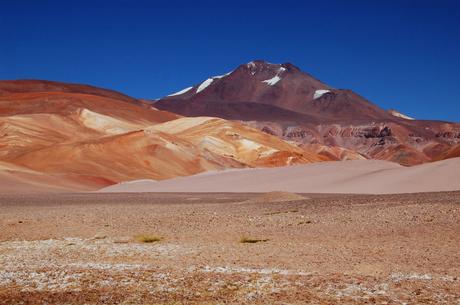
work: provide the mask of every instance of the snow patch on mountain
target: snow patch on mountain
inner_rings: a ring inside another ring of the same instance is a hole
[[[200,84],[201,85],[197,88],[196,93],[198,93],[207,88],[214,80],[223,78],[229,75],[233,72],[233,70],[223,75],[212,76],[214,77],[209,78]],[[194,88],[192,87],[188,87],[184,89],[172,94],[168,95],[168,97],[180,95],[185,93]]]
[[[214,80],[213,78],[208,78],[208,79],[201,83],[199,87],[197,88],[196,93],[198,93],[202,91],[208,87]]]
[[[250,62],[246,65],[247,67],[251,72],[250,71],[251,75],[255,75],[256,71],[255,68],[256,70],[256,64],[252,61]]]
[[[248,63],[247,66],[249,68],[255,68],[256,66],[256,64],[252,61]]]
[[[246,66],[249,70],[251,75],[255,75],[256,73],[261,71],[267,68],[268,66],[269,70],[272,66],[279,66],[268,62],[255,61],[257,62],[252,61],[248,63],[247,62]]]
[[[281,79],[277,74],[276,76],[270,79],[266,80],[265,80],[262,82],[269,84],[267,85],[272,86],[279,82]]]
[[[313,97],[314,99],[318,99],[319,98],[325,94],[330,92],[330,90],[316,90]]]
[[[168,95],[169,96],[175,96],[183,94],[187,92],[193,88],[194,87],[188,87],[184,89],[172,94]]]
[[[388,112],[392,115],[396,117],[397,117],[409,120],[414,120],[414,118],[410,117],[399,112],[395,110],[391,109]]]
[[[285,71],[287,70],[283,67],[280,67],[277,72],[277,73],[273,78],[266,80],[262,81],[265,83],[269,85],[270,86],[272,86],[279,82],[281,79],[281,77],[279,75]]]
[[[220,75],[212,77],[212,79],[220,79],[229,75],[233,72],[233,70],[223,75]]]

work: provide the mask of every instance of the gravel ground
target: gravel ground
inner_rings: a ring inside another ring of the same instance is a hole
[[[307,199],[276,193],[262,196],[258,194],[186,194],[182,193],[18,195],[0,195],[0,304],[310,304],[460,304],[460,192],[446,192],[399,195],[353,195],[301,194]],[[141,235],[145,237],[160,237],[160,241],[148,243],[138,239]]]

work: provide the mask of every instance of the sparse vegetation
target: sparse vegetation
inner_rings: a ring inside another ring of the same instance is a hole
[[[242,236],[240,239],[240,243],[253,243],[266,242],[270,239],[263,239],[251,238],[246,236]]]
[[[285,192],[277,191],[273,191],[275,192],[271,192],[259,194],[254,197],[243,202],[246,203],[272,203],[283,202],[302,201],[307,199],[309,199],[301,195],[294,193]]]
[[[294,210],[280,211],[276,211],[263,214],[267,216],[268,216],[280,214],[287,213],[295,213],[300,212],[296,209]]]
[[[158,242],[162,240],[162,237],[161,237],[154,235],[144,234],[139,235],[135,236],[135,240],[138,242],[143,243],[151,243]]]

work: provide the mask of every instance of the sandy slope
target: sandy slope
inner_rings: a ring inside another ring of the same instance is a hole
[[[453,147],[452,147],[435,158],[438,160],[440,160],[454,158],[460,157],[460,144]]]
[[[360,160],[340,162],[326,162],[280,168],[231,170],[207,173],[188,177],[172,179],[158,182],[152,181],[133,182],[115,185],[101,190],[103,192],[251,192],[284,191],[307,193],[349,193],[380,194],[460,190],[460,158],[451,159],[412,167],[404,167],[392,162],[372,160]]]
[[[88,191],[96,190],[104,186],[110,185],[114,182],[97,177],[84,175],[49,175],[34,171],[27,168],[0,161],[0,193],[60,193],[65,192]]]

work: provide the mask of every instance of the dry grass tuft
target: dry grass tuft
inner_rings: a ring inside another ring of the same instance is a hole
[[[245,236],[243,236],[241,237],[239,242],[242,243],[253,243],[266,242],[270,240],[268,239],[260,239],[252,238]]]
[[[135,240],[138,242],[143,243],[149,243],[158,242],[162,240],[162,237],[157,236],[153,235],[146,234],[143,234],[135,236]]]
[[[268,203],[283,202],[300,201],[309,199],[301,195],[295,193],[276,191],[272,191],[274,192],[263,193],[259,194],[252,198],[248,200],[243,202],[244,203]]]

